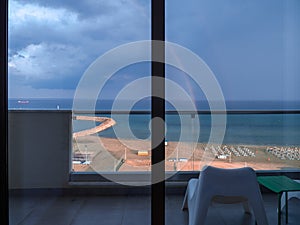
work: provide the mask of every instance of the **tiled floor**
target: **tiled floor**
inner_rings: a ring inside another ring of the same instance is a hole
[[[151,224],[150,201],[150,196],[139,195],[135,196],[128,196],[59,196],[55,197],[45,196],[16,196],[10,198],[10,224],[13,225],[106,225],[144,225]],[[219,205],[210,207],[208,213],[207,220],[205,225],[255,225],[253,215],[244,214],[242,206],[238,205]],[[173,225],[183,225],[188,224],[188,215],[187,211],[181,211],[183,196],[179,195],[168,195],[166,198],[166,224]],[[263,194],[269,225],[277,225],[277,210],[276,212],[277,200],[276,195],[270,194]],[[300,199],[292,198],[289,202],[289,225],[300,225]],[[282,224],[285,224],[284,219],[284,214],[282,217]]]

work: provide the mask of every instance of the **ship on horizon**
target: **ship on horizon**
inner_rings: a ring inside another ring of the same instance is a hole
[[[28,104],[29,102],[29,100],[18,100],[17,102],[20,104]]]

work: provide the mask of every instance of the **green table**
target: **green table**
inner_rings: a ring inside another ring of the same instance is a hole
[[[285,193],[286,213],[286,223],[288,223],[288,201],[287,203],[288,196],[288,192],[295,191],[300,191],[300,183],[297,182],[285,176],[258,176],[257,179],[259,183],[270,190],[274,192],[278,195],[278,225],[282,224],[281,223],[281,197],[283,193]]]

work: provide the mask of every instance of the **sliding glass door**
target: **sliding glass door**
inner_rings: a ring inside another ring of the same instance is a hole
[[[144,189],[149,201],[144,204],[148,211],[137,210],[134,201],[120,203],[121,207],[112,207],[112,211],[117,209],[134,210],[143,221],[139,223],[157,225],[172,222],[172,213],[177,213],[180,208],[172,207],[172,201],[165,202],[165,182],[186,181],[192,176],[197,176],[202,167],[208,164],[225,168],[249,166],[258,171],[300,171],[300,117],[299,67],[300,37],[300,3],[296,0],[250,0],[244,1],[226,0],[192,0],[187,3],[178,0],[79,1],[10,0],[1,2],[1,10],[8,9],[8,22],[5,11],[1,12],[1,30],[5,35],[8,24],[8,47],[5,41],[1,42],[1,72],[9,75],[1,80],[2,99],[1,126],[7,134],[3,141],[3,149],[8,149],[8,165],[7,152],[3,152],[1,172],[3,179],[3,187],[8,187],[10,192],[10,224],[28,223],[32,220],[43,221],[43,213],[37,216],[30,210],[35,209],[42,203],[39,213],[52,209],[52,199],[39,198],[27,201],[34,191],[69,190],[78,186],[84,189],[89,186],[105,189],[107,184]],[[85,203],[93,203],[93,199],[80,199],[78,204],[87,212],[75,216],[80,221],[90,218],[89,207],[84,207]],[[105,214],[99,213],[92,218],[100,221]],[[129,221],[133,218],[121,218],[116,217],[116,222]],[[7,188],[3,188],[4,198],[8,195]],[[181,201],[182,197],[178,195],[175,201]],[[151,185],[151,197],[147,191]],[[111,195],[115,189],[108,189]]]

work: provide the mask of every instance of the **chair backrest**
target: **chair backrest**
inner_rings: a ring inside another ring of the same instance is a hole
[[[191,210],[191,215],[190,224],[202,224],[204,223],[208,207],[211,202],[215,196],[236,197],[242,197],[243,201],[247,201],[252,208],[258,225],[268,225],[268,223],[260,190],[255,171],[251,168],[247,167],[232,169],[228,169],[218,168],[210,166],[206,166],[201,172],[198,181],[197,185],[194,192],[195,200],[195,204],[194,211]],[[193,213],[195,216],[193,217]]]
[[[255,189],[259,188],[256,177],[255,171],[250,167],[237,168],[233,169],[228,169],[218,168],[210,166],[206,166],[201,172],[199,178],[199,183],[205,184],[204,186],[210,190],[208,191],[217,195],[222,195],[227,196],[225,195],[233,196],[242,195],[248,192],[249,189]]]

